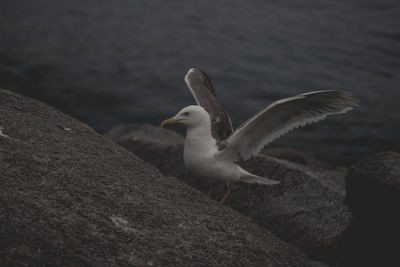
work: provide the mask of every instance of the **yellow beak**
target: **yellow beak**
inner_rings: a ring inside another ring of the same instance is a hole
[[[164,127],[166,125],[174,124],[178,122],[179,121],[173,118],[168,118],[170,119],[167,119],[163,121],[162,122],[160,126],[160,127]]]

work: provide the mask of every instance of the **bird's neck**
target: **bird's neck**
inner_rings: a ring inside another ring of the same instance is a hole
[[[195,127],[187,128],[185,142],[185,148],[191,148],[201,150],[207,150],[215,147],[216,141],[212,136],[211,133],[211,125],[209,124],[202,124],[204,125],[199,125]]]

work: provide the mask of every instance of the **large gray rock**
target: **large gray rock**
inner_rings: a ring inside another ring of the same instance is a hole
[[[184,138],[175,132],[163,128],[148,124],[120,124],[113,127],[106,135],[108,137],[122,146],[126,148],[142,159],[156,167],[165,175],[178,177],[189,182],[190,178],[190,174],[184,169],[183,154],[183,146]],[[149,136],[155,137],[154,139],[147,137]]]
[[[245,169],[257,175],[281,181],[280,185],[274,187],[243,184],[237,184],[232,187],[234,193],[227,201],[228,205],[253,219],[253,220],[272,231],[283,239],[306,252],[310,257],[331,263],[335,263],[341,257],[345,235],[351,223],[352,216],[344,201],[344,195],[333,190],[328,182],[320,182],[330,178],[321,176],[321,172],[315,172],[295,163],[262,155],[253,158],[242,164]],[[331,170],[325,172],[332,174]]]
[[[165,177],[155,168],[141,160],[127,150],[98,134],[80,122],[36,101],[25,98],[0,89],[0,266],[41,266],[45,265],[58,266],[207,266],[303,266],[309,264],[308,259],[301,252],[279,239],[268,231],[256,225],[253,221],[225,206],[219,205],[197,190],[172,177]]]
[[[384,152],[368,157],[353,165],[349,170],[346,180],[347,195],[346,200],[354,216],[354,221],[350,231],[349,246],[350,246],[348,258],[346,262],[348,266],[355,266],[353,264],[375,266],[400,266],[399,250],[400,230],[400,154],[393,152]]]
[[[335,264],[342,252],[344,236],[351,222],[351,214],[344,202],[344,177],[347,169],[331,167],[327,164],[317,160],[310,155],[295,151],[281,149],[266,153],[270,153],[280,157],[280,159],[264,155],[253,158],[241,165],[251,172],[266,177],[282,181],[280,185],[271,187],[258,185],[236,184],[232,185],[232,193],[225,203],[231,207],[248,216],[260,225],[271,230],[283,239],[293,244],[304,251],[313,258]],[[160,140],[142,139],[143,133],[149,131],[149,126],[127,125],[117,127],[121,131],[121,127],[130,133],[129,138],[123,138],[128,135],[110,135],[114,140],[135,153],[139,157],[159,168],[164,174],[176,176],[206,192],[208,188],[194,182],[195,180],[185,171],[183,163],[183,145]],[[176,133],[153,126],[152,130],[170,140]],[[222,187],[213,197],[220,200],[226,188]]]
[[[182,136],[175,132],[160,127],[158,128],[152,125],[148,124],[119,124],[112,128],[107,134],[110,139],[117,140],[120,142],[124,142],[128,143],[131,141],[139,141],[142,143],[151,145],[156,144],[159,146],[166,147],[183,144],[184,140]]]
[[[347,168],[343,167],[335,167],[323,161],[318,159],[312,154],[294,149],[286,148],[270,148],[262,150],[262,153],[266,155],[270,156],[274,158],[286,160],[285,163],[290,165],[295,168],[300,169],[304,172],[308,173],[316,179],[323,185],[333,191],[338,193],[343,196],[345,195],[345,176],[347,172]]]

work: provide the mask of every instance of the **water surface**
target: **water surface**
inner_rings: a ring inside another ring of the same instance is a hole
[[[400,150],[400,101],[400,1],[354,0],[336,2],[316,0],[296,2],[283,0],[267,1],[210,0],[194,1],[169,0],[133,1],[120,0],[108,1],[28,1],[2,0],[0,6],[0,86],[37,98],[87,123],[102,133],[119,122],[147,122],[158,124],[163,119],[173,115],[181,108],[194,102],[182,79],[190,67],[202,68],[212,79],[219,98],[229,113],[236,126],[273,101],[307,91],[336,89],[352,91],[361,101],[360,108],[343,116],[332,117],[318,124],[302,129],[297,129],[272,145],[303,149],[335,163],[349,164],[361,156],[384,150]]]

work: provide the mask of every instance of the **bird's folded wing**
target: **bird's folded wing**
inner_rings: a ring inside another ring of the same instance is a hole
[[[273,103],[253,116],[239,127],[224,143],[224,148],[220,151],[220,156],[229,158],[230,160],[247,159],[252,155],[256,155],[263,147],[282,135],[295,128],[319,121],[326,118],[328,115],[345,113],[347,111],[358,105],[358,100],[352,97],[351,92],[338,91],[332,90],[330,91],[319,91],[311,92],[280,100]]]
[[[193,96],[197,104],[201,106],[209,113],[211,121],[212,127],[212,134],[215,139],[219,141],[227,138],[231,135],[233,131],[231,121],[228,115],[223,108],[216,98],[216,94],[211,82],[205,73],[200,70],[192,68],[188,72],[185,77],[185,81]]]

